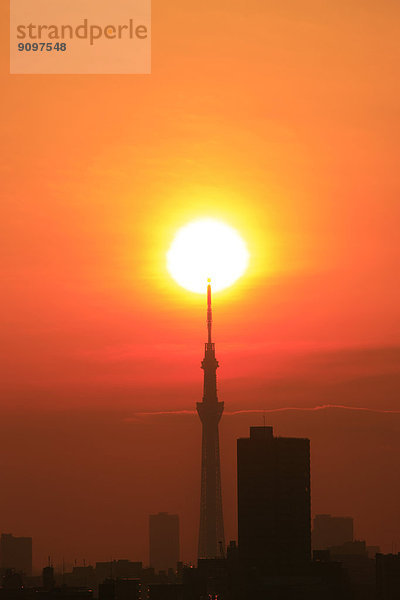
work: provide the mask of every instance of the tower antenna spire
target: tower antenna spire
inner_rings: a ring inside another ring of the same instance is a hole
[[[208,344],[212,344],[212,311],[211,290],[211,280],[210,278],[206,281],[208,281],[207,288],[207,319],[208,339]]]

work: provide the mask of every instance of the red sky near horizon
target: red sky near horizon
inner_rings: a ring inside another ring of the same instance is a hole
[[[219,218],[241,231],[251,253],[250,271],[234,288],[214,296],[214,310],[220,396],[228,411],[336,405],[399,411],[400,368],[399,225],[400,221],[398,36],[399,6],[395,1],[351,0],[344,7],[312,0],[283,1],[237,0],[227,3],[153,0],[153,71],[151,76],[8,76],[8,12],[1,6],[2,172],[1,227],[2,335],[0,372],[3,419],[21,424],[25,438],[17,448],[4,442],[5,463],[25,472],[24,450],[37,444],[29,427],[31,417],[60,429],[65,414],[72,414],[82,430],[67,452],[76,469],[75,486],[88,475],[78,459],[86,447],[87,414],[100,415],[192,410],[201,393],[201,361],[206,332],[204,299],[179,288],[168,276],[164,257],[177,229],[191,219],[207,216]],[[17,481],[14,495],[11,473],[9,494],[0,509],[0,529],[13,529],[17,535],[32,530],[44,558],[52,543],[61,556],[61,544],[51,538],[51,527],[31,514],[22,500],[15,511],[15,494],[23,494],[23,483]],[[356,513],[366,489],[349,489],[348,502],[327,502],[336,487],[317,460],[313,479],[319,482],[312,510]],[[363,534],[388,548],[399,533],[389,530],[395,514],[394,506],[384,527],[362,514]],[[194,558],[197,499],[182,509],[187,524],[184,547],[187,557]],[[42,431],[50,469],[60,460],[60,473],[68,473],[67,455]],[[54,489],[54,519],[65,518],[66,490],[60,482]],[[93,509],[93,528],[121,496]],[[39,489],[47,474],[40,452],[29,468],[37,469]],[[349,480],[348,448],[339,445],[335,453]],[[160,452],[149,442],[139,448],[155,466]],[[227,496],[227,530],[235,535],[233,503]],[[183,490],[176,481],[167,509],[173,511]],[[190,446],[190,435],[173,422],[170,431]],[[367,451],[381,453],[384,436],[380,430]],[[106,473],[113,471],[111,455],[96,442],[97,452],[104,452]],[[226,464],[227,489],[234,490],[234,468]],[[74,550],[66,526],[64,546],[72,559]],[[371,513],[383,509],[384,497],[370,502]],[[154,498],[159,495],[156,476],[147,482]],[[237,427],[225,443],[232,457]],[[137,504],[137,518],[143,523],[147,503]],[[47,504],[43,490],[37,497],[37,507]],[[388,455],[399,450],[390,436]],[[381,489],[392,494],[390,475]],[[93,557],[99,539],[87,549]],[[334,432],[327,420],[322,431]],[[295,435],[294,425],[281,431]],[[144,525],[133,525],[144,536]],[[391,428],[389,412],[384,425]],[[246,435],[247,420],[239,434]],[[101,551],[106,554],[107,534]]]

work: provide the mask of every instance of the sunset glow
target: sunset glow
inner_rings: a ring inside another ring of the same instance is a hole
[[[178,284],[190,291],[198,293],[205,293],[207,285],[207,280],[211,279],[214,292],[228,287],[243,275],[247,268],[249,259],[249,254],[245,243],[236,230],[219,221],[211,219],[203,219],[188,224],[179,230],[167,254],[167,263],[168,271]]]

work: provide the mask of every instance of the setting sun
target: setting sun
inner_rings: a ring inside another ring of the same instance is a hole
[[[247,268],[249,259],[249,253],[244,241],[235,229],[217,220],[211,219],[202,219],[190,223],[180,229],[176,235],[167,254],[167,267],[169,272],[178,284],[195,293],[205,293],[207,285],[207,280],[211,279],[214,291],[218,291],[230,286],[243,275]]]

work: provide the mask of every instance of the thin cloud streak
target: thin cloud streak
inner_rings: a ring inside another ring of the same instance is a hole
[[[271,409],[246,409],[234,411],[224,411],[224,416],[232,416],[244,414],[255,414],[274,413],[294,411],[299,412],[313,412],[333,409],[383,414],[400,414],[400,410],[391,410],[361,407],[341,405],[335,405],[330,404],[312,407],[283,407]],[[178,410],[176,411],[157,411],[151,412],[149,411],[137,412],[134,417],[127,418],[126,421],[134,421],[136,417],[150,416],[168,416],[195,415],[197,411],[191,410]]]

